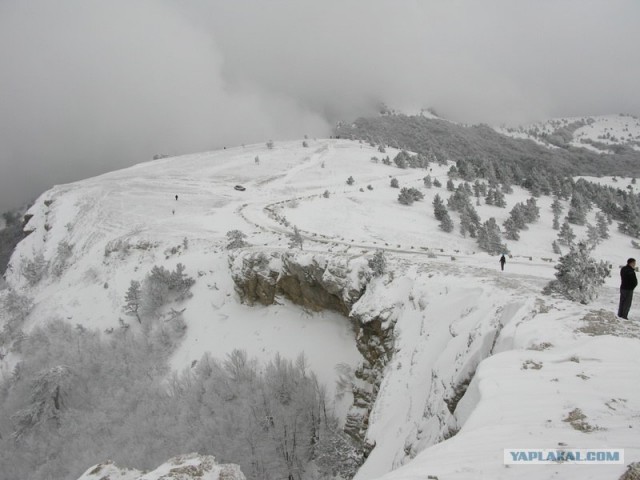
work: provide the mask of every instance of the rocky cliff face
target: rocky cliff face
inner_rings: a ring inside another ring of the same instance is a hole
[[[258,303],[265,305],[272,305],[280,295],[297,304],[314,311],[331,310],[345,315],[351,323],[356,333],[357,347],[363,357],[363,362],[355,372],[355,381],[352,387],[354,400],[346,419],[345,432],[362,445],[365,453],[372,447],[365,442],[370,413],[377,395],[385,366],[392,356],[394,340],[393,333],[394,322],[390,311],[385,311],[379,316],[353,313],[353,308],[365,292],[369,277],[368,268],[365,259],[345,256],[297,253],[271,254],[242,252],[230,258],[230,266],[237,291],[244,303],[251,305]]]

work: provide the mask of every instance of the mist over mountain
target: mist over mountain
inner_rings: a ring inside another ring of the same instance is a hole
[[[640,77],[640,65],[633,61],[640,34],[634,23],[640,13],[637,1],[571,1],[556,3],[494,1],[449,3],[358,1],[291,2],[223,2],[115,1],[109,3],[73,0],[59,3],[3,1],[0,10],[0,211],[27,201],[53,183],[67,182],[149,159],[156,153],[184,153],[259,141],[328,134],[335,122],[374,113],[381,101],[410,112],[431,106],[448,118],[465,122],[518,123],[558,116],[615,113],[640,114],[640,100],[636,86]]]

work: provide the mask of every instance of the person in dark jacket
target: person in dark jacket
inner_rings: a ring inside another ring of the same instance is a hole
[[[501,265],[501,270],[504,271],[504,266],[506,262],[506,259],[504,254],[503,254],[500,259],[499,261]]]
[[[638,283],[635,271],[636,267],[636,260],[632,258],[629,258],[626,266],[622,267],[620,272],[621,278],[620,295],[620,299],[618,313],[618,317],[625,319],[628,319],[628,313],[632,304],[633,292]]]

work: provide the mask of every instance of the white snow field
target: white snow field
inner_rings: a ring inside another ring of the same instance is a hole
[[[141,280],[156,263],[172,269],[180,262],[196,281],[192,297],[183,303],[187,334],[171,361],[175,370],[186,368],[206,351],[220,357],[237,347],[263,359],[279,352],[290,359],[304,351],[310,364],[333,393],[338,363],[355,366],[362,360],[348,319],[334,312],[310,313],[282,298],[272,307],[242,305],[231,280],[225,234],[235,228],[247,233],[251,251],[288,251],[288,234],[295,224],[303,232],[305,252],[365,256],[380,248],[386,249],[393,274],[374,279],[351,312],[366,316],[386,311],[395,322],[394,356],[385,369],[380,391],[370,415],[367,440],[375,446],[356,479],[618,479],[626,465],[503,465],[503,448],[624,448],[625,464],[640,460],[640,314],[634,305],[628,322],[615,319],[618,297],[618,266],[635,253],[628,238],[611,226],[611,237],[598,246],[594,254],[615,267],[598,300],[587,306],[541,295],[542,288],[552,278],[557,257],[550,247],[558,232],[552,229],[551,197],[538,198],[542,218],[523,233],[520,242],[507,242],[511,254],[502,273],[497,258],[479,251],[474,240],[458,234],[458,215],[451,213],[457,229],[449,235],[439,230],[430,203],[437,192],[447,201],[446,166],[433,166],[431,171],[396,168],[371,161],[372,157],[396,156],[390,147],[385,154],[358,142],[331,139],[302,142],[276,142],[274,149],[256,145],[159,160],[48,190],[28,212],[33,215],[26,228],[34,231],[17,247],[7,279],[10,286],[34,297],[36,304],[26,328],[55,317],[102,330],[118,327],[118,317],[138,328],[136,320],[123,314],[124,296],[131,280]],[[23,260],[42,252],[47,261],[54,261],[61,241],[74,246],[70,263],[59,277],[49,276],[32,288],[19,273]],[[505,209],[484,205],[476,207],[483,221],[494,215],[500,225],[513,205],[528,198],[527,192],[516,188]],[[399,190],[389,187],[390,177],[397,177],[401,186],[415,186],[425,194],[425,199],[407,207],[396,202]],[[425,189],[422,179],[427,173],[443,182],[442,188]],[[0,369],[7,373],[17,359],[12,353],[0,361]],[[347,395],[335,408],[344,419],[351,400]],[[572,423],[577,408],[585,417]],[[580,238],[586,230],[573,227]],[[247,191],[233,190],[240,183]],[[277,220],[287,218],[289,228]],[[354,186],[345,183],[353,175]],[[617,179],[626,186],[630,179]]]
[[[556,148],[553,144],[548,142],[543,135],[552,135],[560,129],[568,127],[572,131],[568,145],[587,149],[599,153],[612,153],[613,147],[623,145],[640,152],[640,119],[631,115],[617,114],[597,116],[557,118],[545,121],[517,127],[500,127],[495,129],[501,133],[516,138],[529,139],[547,147]],[[582,123],[581,127],[575,122]]]

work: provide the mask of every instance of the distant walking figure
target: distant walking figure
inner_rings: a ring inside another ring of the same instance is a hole
[[[635,272],[636,264],[636,260],[632,258],[629,258],[626,266],[622,267],[620,272],[621,278],[620,295],[620,299],[618,313],[618,317],[625,319],[627,319],[632,302],[633,292],[638,283]]]
[[[504,271],[504,266],[506,262],[506,258],[505,257],[503,253],[499,261],[501,265],[501,270]]]
[[[175,200],[178,201],[178,195],[176,193],[175,197]]]

